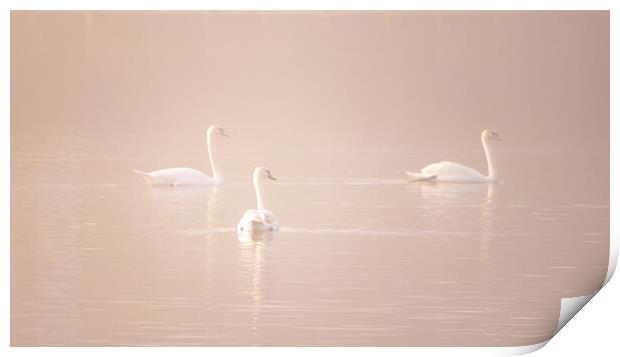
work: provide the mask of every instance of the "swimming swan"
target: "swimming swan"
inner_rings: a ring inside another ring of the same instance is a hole
[[[486,129],[482,131],[481,138],[487,161],[489,175],[485,176],[472,168],[457,163],[445,161],[431,164],[425,167],[418,173],[406,171],[406,175],[414,181],[460,182],[497,182],[497,165],[491,141],[496,140],[503,141],[497,132]]]
[[[223,128],[216,125],[211,125],[207,131],[207,143],[209,156],[213,174],[213,178],[197,170],[190,168],[174,168],[158,170],[150,172],[145,172],[133,169],[133,171],[142,176],[147,183],[153,185],[178,186],[206,186],[219,185],[223,183],[223,178],[219,166],[215,161],[212,146],[214,136],[219,135],[228,137]]]
[[[253,177],[253,182],[256,194],[257,202],[257,209],[251,209],[246,211],[237,226],[237,232],[240,234],[245,234],[254,232],[275,231],[279,230],[279,225],[273,213],[265,209],[262,194],[262,185],[264,180],[267,179],[276,180],[271,174],[269,170],[263,167],[259,167],[254,170]]]

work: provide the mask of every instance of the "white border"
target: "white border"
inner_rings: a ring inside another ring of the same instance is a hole
[[[319,10],[323,9],[342,10],[387,10],[391,9],[408,10],[567,10],[575,9],[600,10],[611,10],[611,63],[617,63],[617,47],[612,39],[618,39],[615,10],[619,7],[612,1],[567,1],[559,2],[548,0],[497,1],[483,0],[467,1],[398,1],[394,0],[374,1],[328,1],[324,0],[308,1],[261,1],[260,5],[247,1],[214,1],[184,0],[166,1],[158,0],[147,2],[111,0],[76,1],[11,0],[3,2],[0,25],[0,36],[4,50],[0,60],[3,69],[0,90],[3,129],[1,143],[3,170],[1,178],[4,196],[1,205],[5,241],[2,271],[3,287],[8,288],[10,283],[9,215],[10,211],[10,115],[9,107],[10,79],[10,10],[69,10],[73,9],[92,10],[98,9],[105,10],[242,10]],[[416,347],[398,348],[346,348],[322,348],[320,352],[330,354],[353,353],[358,354],[379,353],[401,354],[422,353],[426,355],[499,355],[532,352],[546,344],[545,343],[517,348],[420,348]],[[156,355],[163,355],[172,352],[176,354],[202,354],[210,352],[226,355],[244,352],[261,355],[296,354],[296,355],[315,354],[317,349],[261,348],[256,349],[238,348],[169,348],[165,349],[153,348],[136,349],[122,348],[114,352],[140,352]],[[611,157],[610,217],[618,217],[619,193],[617,189],[619,153],[617,111],[612,99],[611,106],[610,133]],[[10,348],[11,353],[18,354],[44,353],[54,355],[107,355],[111,350],[103,348]],[[618,221],[611,219],[610,267],[606,281],[610,279],[617,262],[618,248]],[[5,320],[1,327],[6,346],[10,346],[10,324],[9,293],[8,289],[1,295]],[[614,98],[618,75],[612,64],[610,98]],[[592,295],[572,302],[589,300]],[[591,326],[591,330],[598,330],[599,326]],[[572,304],[563,303],[564,308]],[[563,352],[571,350],[569,345]],[[615,341],[609,340],[610,347]],[[617,286],[615,292],[617,298],[618,292]],[[574,345],[580,342],[571,341]]]

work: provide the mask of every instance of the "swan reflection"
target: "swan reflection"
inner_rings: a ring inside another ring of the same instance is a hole
[[[206,220],[205,224],[208,233],[217,227],[217,220],[215,215],[217,207],[219,187],[213,186],[213,187],[204,188],[207,193],[206,202],[206,211],[205,216]],[[216,241],[212,234],[207,234],[205,246],[206,258],[206,265],[207,271],[206,273],[207,281],[210,281],[210,275],[216,259],[215,248]]]
[[[480,218],[482,235],[481,248],[486,251],[489,247],[492,237],[493,223],[495,213],[494,202],[495,188],[495,184],[488,184],[487,193],[482,201],[481,206],[481,220]]]
[[[249,310],[250,314],[250,332],[252,336],[258,336],[262,310],[262,303],[264,298],[262,282],[264,280],[266,257],[268,246],[274,239],[274,232],[261,232],[252,234],[242,234],[238,235],[239,256],[239,260],[245,279],[251,283],[248,292],[250,299]]]
[[[495,188],[496,184],[492,183],[487,186],[487,193],[481,203],[480,227],[481,237],[480,243],[482,271],[482,278],[488,289],[489,276],[490,272],[491,252],[490,250],[493,239],[494,224],[495,216],[495,208],[494,204]]]
[[[215,224],[213,224],[217,222],[215,215],[218,200],[217,198],[220,187],[215,186],[207,188],[206,209],[206,221],[207,229],[214,228]]]
[[[412,193],[419,195],[419,200],[427,212],[430,212],[431,217],[438,218],[461,217],[461,214],[455,214],[455,210],[472,210],[479,206],[480,212],[480,232],[481,236],[480,247],[484,252],[488,250],[492,240],[493,224],[495,216],[495,208],[494,204],[496,187],[496,183],[472,183],[468,184],[448,183],[420,182],[416,182],[407,186],[407,190]],[[464,222],[456,222],[461,225]]]
[[[208,207],[211,200],[214,199],[220,187],[216,186],[173,187],[159,186],[147,186],[148,194],[152,200],[161,205],[165,203],[182,203],[190,205],[196,205],[200,207],[197,211],[202,211],[206,197]]]
[[[472,197],[476,200],[478,199],[474,197],[481,197],[480,193],[487,193],[482,200],[493,198],[494,183],[448,183],[426,182],[414,182],[407,186],[410,192],[419,192],[424,201],[431,201],[446,202],[446,200],[469,201]]]
[[[415,200],[420,202],[424,211],[428,213],[427,217],[434,221],[439,218],[442,223],[442,227],[447,229],[453,224],[452,230],[457,231],[470,230],[467,226],[472,222],[479,221],[479,235],[480,261],[483,266],[483,280],[488,280],[490,258],[491,254],[490,250],[493,240],[493,235],[496,216],[495,202],[496,188],[497,183],[469,183],[465,184],[454,183],[416,182],[407,185],[407,191],[416,195]],[[464,215],[471,218],[463,220]],[[479,218],[476,213],[479,208]]]

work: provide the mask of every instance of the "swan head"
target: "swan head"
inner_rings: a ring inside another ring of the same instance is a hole
[[[501,139],[498,132],[488,129],[484,129],[481,135],[482,142],[488,142],[493,140],[502,141],[503,141],[502,137]]]
[[[254,175],[255,180],[264,180],[268,179],[270,180],[277,181],[275,177],[271,174],[270,170],[264,167],[257,167],[254,171],[253,177]]]
[[[217,135],[223,136],[225,137],[229,137],[224,130],[224,128],[218,125],[211,125],[208,129],[207,134],[208,136]]]

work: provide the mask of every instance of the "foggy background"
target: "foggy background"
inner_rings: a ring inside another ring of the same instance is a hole
[[[487,172],[479,138],[482,128],[496,129],[506,140],[498,154],[501,168],[511,167],[500,151],[589,152],[595,155],[575,162],[576,169],[609,176],[609,12],[304,12],[12,12],[11,21],[11,154],[14,159],[61,157],[65,159],[171,159],[178,166],[192,166],[208,172],[205,132],[210,123],[225,126],[232,139],[215,144],[225,170],[234,176],[247,175],[255,164],[269,165],[288,176],[307,173],[307,162],[334,167],[346,166],[333,155],[340,150],[380,151],[387,150],[424,154],[422,161],[392,162],[374,176],[398,176],[405,169],[414,170],[439,159],[458,160],[461,152],[471,153],[464,163]]]

